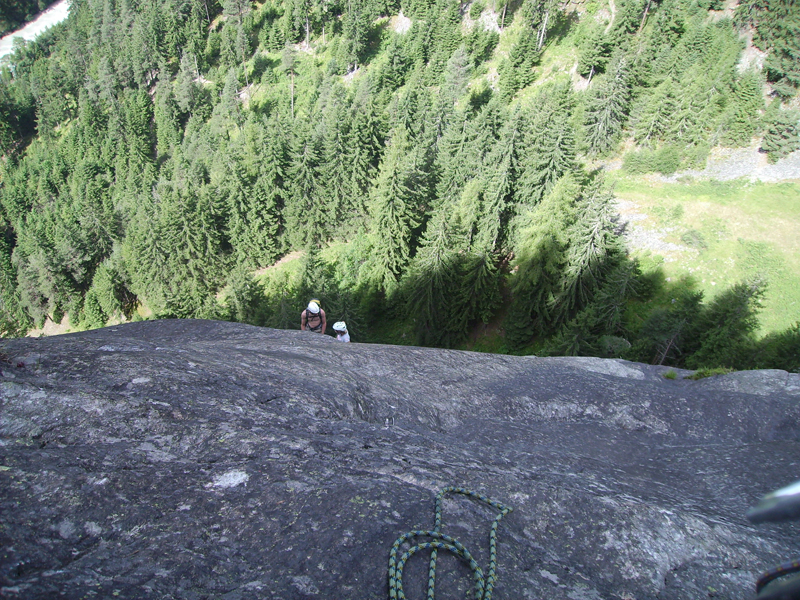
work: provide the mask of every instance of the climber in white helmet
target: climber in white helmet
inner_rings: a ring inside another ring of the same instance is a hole
[[[336,337],[337,341],[346,342],[350,342],[350,337],[346,325],[344,321],[338,321],[332,326],[337,335]]]
[[[306,330],[320,333],[324,333],[326,329],[326,318],[325,311],[320,308],[319,301],[320,300],[312,299],[308,304],[307,308],[301,313],[301,330],[307,331]]]

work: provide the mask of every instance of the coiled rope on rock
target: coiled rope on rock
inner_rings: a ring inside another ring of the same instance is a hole
[[[389,558],[389,599],[394,600],[406,600],[402,582],[404,566],[413,555],[421,550],[431,549],[429,568],[427,600],[434,600],[435,588],[436,563],[439,550],[446,550],[468,563],[473,573],[475,592],[475,600],[491,600],[493,590],[496,579],[496,550],[497,530],[500,520],[514,509],[483,495],[460,487],[446,487],[436,495],[434,528],[430,530],[412,530],[400,536],[393,544]],[[441,532],[443,498],[446,493],[460,494],[475,499],[495,508],[500,511],[493,521],[489,538],[490,559],[486,576],[471,554],[458,540]],[[422,541],[412,546],[397,558],[402,543],[417,537],[430,537],[433,541]]]

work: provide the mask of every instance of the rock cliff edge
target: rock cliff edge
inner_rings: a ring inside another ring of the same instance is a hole
[[[664,368],[612,360],[517,357],[406,347],[336,343],[331,337],[212,321],[172,320],[137,323],[57,337],[6,341],[0,389],[0,596],[11,598],[376,599],[388,596],[387,565],[391,544],[405,531],[433,528],[435,494],[452,484],[488,495],[515,509],[498,526],[496,600],[751,598],[757,574],[794,555],[800,534],[798,525],[750,525],[743,515],[763,494],[800,478],[800,375],[777,371],[742,372],[698,381],[664,379]],[[461,496],[444,501],[442,531],[462,541],[486,570],[490,527],[496,511]],[[472,583],[469,568],[448,554],[439,556],[436,599],[465,598]],[[428,559],[415,555],[405,569],[405,593],[410,598],[424,598]]]

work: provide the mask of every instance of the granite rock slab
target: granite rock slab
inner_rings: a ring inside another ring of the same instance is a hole
[[[800,478],[800,375],[777,371],[740,372],[696,381],[664,378],[667,368],[606,359],[520,357],[402,346],[337,343],[332,337],[215,321],[168,320],[135,323],[49,338],[4,340],[0,379],[0,598],[371,599],[388,598],[388,555],[394,541],[408,530],[433,528],[435,495],[446,486],[462,486],[513,507],[498,528],[496,600],[752,598],[759,573],[797,554],[800,530],[797,524],[752,526],[743,515],[766,493]],[[485,571],[489,560],[489,532],[496,510],[463,496],[445,496],[441,531],[462,541]],[[437,562],[437,600],[472,598],[472,574],[464,562],[444,553]],[[407,598],[424,598],[428,567],[425,556],[413,556],[402,579]]]

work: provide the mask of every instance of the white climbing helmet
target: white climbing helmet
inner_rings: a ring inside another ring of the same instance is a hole
[[[347,330],[346,325],[344,321],[337,321],[333,326],[334,331],[341,332],[346,332]]]
[[[308,303],[307,309],[310,313],[317,314],[320,312],[320,308],[318,304],[314,301],[312,301]]]

